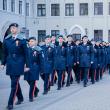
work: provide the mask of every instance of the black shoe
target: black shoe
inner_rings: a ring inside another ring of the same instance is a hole
[[[19,100],[14,104],[16,105],[20,105],[23,101],[24,100]]]
[[[57,90],[61,90],[61,87],[58,87]]]
[[[92,84],[95,84],[95,81],[92,81]]]
[[[99,79],[97,79],[96,82],[99,82]]]
[[[5,108],[8,110],[12,110],[13,109],[13,105],[9,105]]]
[[[38,97],[39,89],[37,89],[34,94],[34,97]]]
[[[30,98],[29,101],[32,102],[34,101],[33,98]]]
[[[69,87],[71,85],[68,83],[67,82],[66,87]]]
[[[64,87],[65,83],[66,82],[62,82],[62,87]]]
[[[54,86],[54,83],[51,83],[51,86]]]
[[[43,95],[45,95],[49,92],[47,91],[45,91],[44,90]]]
[[[50,91],[50,85],[48,88],[48,91]]]
[[[87,85],[88,84],[84,83],[84,87],[87,87]]]
[[[80,82],[81,81],[77,81],[78,85]]]

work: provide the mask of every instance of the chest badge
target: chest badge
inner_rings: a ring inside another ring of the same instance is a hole
[[[36,56],[37,54],[37,52],[35,50],[33,53],[33,56]]]
[[[90,48],[91,47],[87,46],[87,50],[90,50]]]
[[[16,41],[16,46],[20,45],[19,44],[19,41],[17,39]]]

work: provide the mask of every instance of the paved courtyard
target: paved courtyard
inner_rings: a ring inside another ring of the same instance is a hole
[[[105,73],[103,78],[99,83],[98,81],[95,85],[89,84],[88,87],[84,88],[82,82],[79,86],[74,80],[74,83],[69,87],[64,87],[61,91],[57,91],[57,86],[52,87],[50,92],[46,96],[42,95],[43,89],[43,83],[41,79],[40,80],[38,83],[38,84],[40,91],[39,96],[33,101],[35,102],[29,102],[28,95],[28,91],[29,87],[27,83],[23,80],[23,77],[21,77],[20,84],[21,84],[24,97],[24,103],[18,106],[14,106],[14,109],[17,110],[110,110],[110,76],[106,73]],[[10,92],[10,81],[9,77],[5,75],[5,71],[1,70],[0,71],[0,110],[5,110],[5,108],[7,104],[8,97]]]

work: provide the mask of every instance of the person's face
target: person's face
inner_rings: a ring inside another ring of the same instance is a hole
[[[51,40],[50,38],[46,38],[45,41],[46,44],[48,44],[52,41]]]
[[[106,43],[106,46],[109,46],[109,43]]]
[[[91,41],[92,44],[95,45],[95,41]]]
[[[102,42],[101,44],[100,42],[100,46],[103,46]]]
[[[98,42],[95,43],[98,47],[100,43]]]
[[[102,45],[106,45],[106,43],[104,42],[102,42]]]
[[[55,41],[56,39],[56,37],[54,36],[52,36],[51,41]]]
[[[83,40],[83,43],[87,43],[88,42],[88,38],[86,37],[85,37],[81,40]]]
[[[76,45],[79,45],[80,41],[78,39],[76,42]]]
[[[32,39],[29,41],[29,46],[32,47],[36,45],[37,44],[36,40]]]
[[[72,41],[72,37],[68,37],[68,40],[67,38],[68,43],[71,43]]]
[[[17,34],[18,32],[18,28],[14,26],[11,26],[10,30],[12,34]]]
[[[58,37],[60,38],[58,39],[59,43],[62,43],[64,41],[62,37]]]

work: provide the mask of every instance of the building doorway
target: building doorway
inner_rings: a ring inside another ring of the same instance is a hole
[[[73,41],[74,40],[80,40],[81,38],[81,34],[72,34]]]
[[[85,29],[81,28],[83,27],[79,25],[75,25],[71,27],[69,31],[69,34],[72,35],[73,39],[74,40],[80,39],[78,40],[80,40],[82,36],[86,35]]]
[[[94,30],[94,40],[96,41],[100,40],[101,42],[103,39],[103,30]]]

